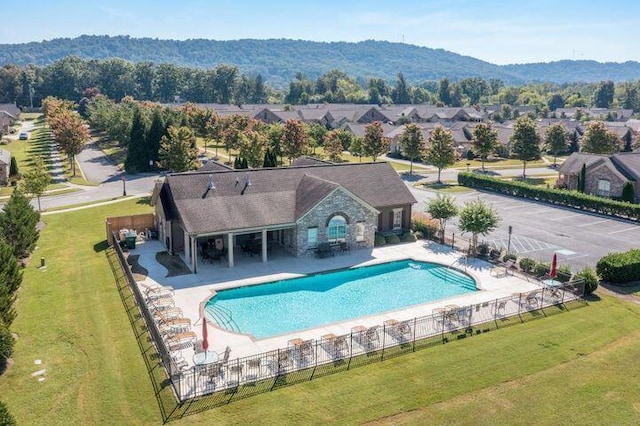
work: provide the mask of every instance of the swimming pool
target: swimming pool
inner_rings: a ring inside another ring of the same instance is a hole
[[[207,303],[205,309],[209,320],[228,330],[252,335],[257,338],[263,338],[397,309],[476,291],[475,281],[469,276],[456,270],[437,264],[405,260],[370,266],[319,274],[293,279],[220,291]]]

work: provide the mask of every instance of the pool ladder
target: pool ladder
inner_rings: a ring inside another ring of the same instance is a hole
[[[238,326],[235,322],[232,317],[232,311],[227,308],[221,307],[222,306],[210,305],[207,310],[213,320],[220,326],[224,328],[233,331],[238,332],[240,331]]]

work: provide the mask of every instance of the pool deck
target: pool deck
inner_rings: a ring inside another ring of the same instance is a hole
[[[209,322],[208,333],[209,349],[222,354],[227,346],[231,348],[231,358],[243,357],[281,348],[286,348],[288,341],[294,338],[317,339],[326,334],[342,335],[350,332],[352,327],[360,325],[367,327],[381,324],[390,319],[401,321],[432,314],[433,309],[452,304],[463,306],[493,301],[498,298],[507,297],[515,293],[523,293],[541,289],[539,285],[514,276],[497,277],[490,273],[495,266],[483,260],[463,258],[460,253],[437,243],[421,241],[371,249],[352,250],[347,254],[323,258],[295,258],[283,252],[274,252],[268,263],[262,263],[259,257],[237,257],[234,268],[228,268],[225,263],[199,265],[198,273],[166,278],[167,270],[155,260],[155,254],[165,249],[158,241],[147,241],[137,246],[130,254],[139,255],[138,263],[149,271],[147,278],[138,283],[142,288],[155,285],[170,287],[174,290],[173,299],[184,315],[191,320],[191,330],[201,338],[202,329],[200,319],[202,307],[211,296],[213,291],[297,277],[318,272],[406,259],[438,263],[447,266],[451,266],[464,271],[475,278],[480,291],[393,311],[354,319],[268,338],[256,340],[250,336],[233,333],[219,328]],[[183,358],[191,365],[193,357],[193,348],[189,347],[182,350]]]

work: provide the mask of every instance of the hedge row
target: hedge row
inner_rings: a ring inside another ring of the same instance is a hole
[[[614,253],[610,253],[602,257],[598,262],[596,266],[596,271],[602,280],[611,283],[624,283],[637,280],[640,280],[640,249],[632,249],[626,252]]]
[[[619,201],[578,192],[559,189],[539,187],[522,182],[514,181],[507,181],[487,176],[464,172],[458,174],[458,184],[473,188],[485,189],[507,195],[521,197],[574,208],[616,217],[640,221],[640,205]]]

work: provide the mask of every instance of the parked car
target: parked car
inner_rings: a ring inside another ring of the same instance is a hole
[[[28,140],[28,133],[24,132],[21,132],[19,135],[19,140]]]

